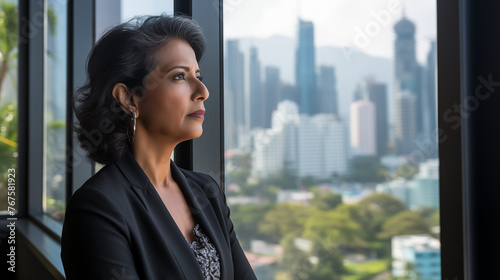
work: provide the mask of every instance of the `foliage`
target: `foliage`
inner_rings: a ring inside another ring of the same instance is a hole
[[[420,234],[426,234],[430,233],[428,225],[422,216],[417,213],[409,211],[405,211],[395,215],[386,221],[382,227],[382,231],[377,235],[381,239],[389,239],[395,236],[401,235]]]
[[[238,238],[241,244],[244,248],[249,249],[251,239],[260,239],[264,237],[263,235],[259,233],[259,228],[258,226],[262,219],[273,207],[271,204],[256,204],[254,205],[236,205],[231,207],[231,219],[234,225],[237,230]]]
[[[16,4],[7,2],[7,0],[1,0],[0,5],[0,74],[0,101],[1,97],[3,84],[12,62],[17,56],[18,34],[18,10]]]
[[[339,205],[342,204],[342,197],[341,195],[329,192],[323,192],[319,191],[317,188],[312,190],[314,194],[314,198],[310,201],[310,205],[314,206],[321,210],[330,210],[335,208]]]
[[[17,164],[17,108],[12,104],[7,104],[0,108],[0,173],[0,209],[6,209],[5,203],[7,202],[7,183],[7,170],[10,168],[16,168]]]
[[[320,241],[324,244],[329,244],[330,247],[340,248],[341,247],[355,247],[357,246],[362,247],[368,245],[362,239],[361,228],[359,224],[352,220],[351,220],[349,216],[342,212],[338,212],[334,210],[328,211],[316,211],[307,219],[303,236],[308,239],[313,240]]]
[[[0,162],[0,167],[1,172],[5,172],[9,168],[11,168],[15,166],[17,158],[17,109],[15,105],[11,103],[9,103],[0,108],[0,158],[3,158]]]
[[[16,4],[7,2],[6,0],[1,0],[0,5],[0,52],[2,56],[2,59],[8,59],[12,52],[17,48],[18,40],[18,36],[17,32],[18,28],[18,10]]]
[[[426,220],[430,227],[437,226],[441,225],[440,224],[439,215],[439,209],[436,209],[432,207],[424,207],[417,210],[417,212]]]
[[[275,173],[270,175],[262,181],[267,185],[273,185],[278,187],[281,189],[297,189],[298,187],[298,179],[295,173],[288,165],[289,164],[285,164],[285,167]]]
[[[388,218],[402,211],[406,210],[406,208],[402,202],[396,198],[387,194],[383,193],[375,193],[361,200],[358,204],[361,215],[363,220],[362,223],[363,228],[369,231],[374,238],[374,233],[379,230],[383,222]]]
[[[403,165],[397,168],[395,176],[407,179],[412,179],[419,171],[418,167],[411,165],[407,164],[409,165]]]
[[[368,156],[359,156],[352,159],[350,163],[351,167],[351,173],[344,179],[349,182],[372,183],[376,183],[383,182],[388,172],[387,168],[380,163],[378,157]]]
[[[304,251],[297,248],[294,243],[295,238],[293,234],[288,234],[283,239],[281,243],[284,249],[284,256],[279,264],[279,274],[281,279],[300,280],[312,279],[317,280],[340,280],[340,275],[345,272],[340,252],[335,247],[319,242],[313,242],[310,250]]]
[[[390,264],[387,260],[383,259],[379,259],[370,261],[358,263],[351,263],[346,265],[346,267],[348,274],[342,277],[342,280],[362,280],[369,279],[374,276],[384,272],[390,268]]]
[[[301,236],[304,230],[305,223],[313,211],[312,208],[296,204],[284,203],[280,203],[275,206],[275,208],[268,211],[259,224],[259,232],[267,237],[269,241],[278,243],[288,234],[294,234],[294,236]]]

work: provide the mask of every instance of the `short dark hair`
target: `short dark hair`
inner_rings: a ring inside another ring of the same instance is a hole
[[[130,147],[132,133],[129,121],[130,117],[123,111],[112,95],[113,86],[118,83],[123,83],[133,94],[144,99],[146,88],[146,81],[148,74],[157,67],[156,52],[168,41],[175,38],[185,40],[193,49],[198,63],[203,55],[205,47],[205,38],[200,27],[195,21],[183,16],[174,16],[160,15],[158,16],[136,17],[129,21],[114,27],[105,33],[96,44],[89,55],[87,67],[87,79],[86,84],[76,91],[73,105],[79,123],[75,125],[76,133],[81,145],[86,151],[89,158],[94,161],[105,164],[112,162],[121,157],[124,151]]]

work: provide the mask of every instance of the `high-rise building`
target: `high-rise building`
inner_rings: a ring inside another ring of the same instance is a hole
[[[301,177],[312,176],[316,178],[326,179],[331,177],[334,173],[341,174],[347,174],[348,150],[348,139],[345,125],[332,114],[319,114],[312,117],[304,114],[299,115],[298,105],[288,99],[279,103],[272,117],[272,128],[257,131],[254,138],[253,165],[252,174],[265,177],[286,167]]]
[[[254,145],[252,171],[254,176],[265,177],[281,170],[286,167],[296,171],[296,164],[298,160],[298,152],[297,133],[299,122],[299,116],[297,103],[287,100],[280,103],[277,108],[272,114],[272,127],[268,129],[257,130],[254,139]]]
[[[250,47],[250,70],[249,68],[250,79],[249,87],[250,93],[250,129],[257,127],[262,127],[261,118],[263,107],[263,94],[261,81],[260,62],[258,58],[258,52],[256,47]]]
[[[416,76],[417,66],[415,46],[415,31],[416,29],[414,24],[403,15],[403,18],[395,24],[394,29],[396,34],[395,47],[395,71],[396,91],[401,90],[407,90],[415,94],[416,94],[419,81]]]
[[[318,78],[318,88],[319,96],[318,101],[316,105],[318,109],[318,113],[335,114],[333,115],[339,116],[338,111],[338,96],[336,88],[335,68],[330,66],[321,66]]]
[[[351,146],[355,155],[377,155],[376,123],[376,109],[374,103],[365,99],[352,102],[350,110],[350,140]]]
[[[347,170],[348,156],[348,148],[347,133],[345,125],[332,114],[320,114],[313,116],[301,115],[299,127],[298,138],[299,149],[298,172],[299,177],[311,176],[315,178],[325,179],[330,178],[334,173],[341,174],[346,174]]]
[[[295,104],[298,104],[299,102],[297,94],[297,89],[295,85],[281,83],[279,88],[278,103],[285,100],[289,100],[295,102]]]
[[[387,150],[388,139],[389,135],[388,126],[388,120],[387,97],[387,88],[386,84],[370,81],[367,84],[368,99],[375,104],[376,118],[376,127],[377,149],[377,154],[381,156],[385,154]]]
[[[416,61],[415,40],[415,25],[403,15],[403,18],[395,24],[394,29],[396,34],[395,47],[395,90],[395,129],[394,134],[397,154],[402,155],[411,153],[414,147],[414,142],[418,134],[422,132],[422,122],[421,118],[417,116],[416,112],[420,112],[422,108],[421,85],[421,74],[420,67]]]
[[[392,255],[392,275],[396,277],[409,277],[411,279],[441,280],[441,264],[440,241],[437,239],[428,235],[421,234],[423,235],[412,235],[394,236],[391,241]]]
[[[427,58],[426,72],[425,79],[425,91],[427,99],[426,107],[428,108],[427,111],[428,125],[428,134],[423,136],[434,141],[434,143],[437,143],[437,110],[436,79],[437,57],[437,49],[436,42],[432,40],[430,49]],[[434,153],[428,157],[437,157],[439,153]]]
[[[407,155],[414,151],[415,147],[415,142],[417,131],[417,124],[416,120],[417,116],[416,111],[416,97],[408,91],[404,91],[400,93],[396,93],[395,100],[395,125],[394,132],[396,151],[397,155]]]
[[[244,104],[246,104],[244,90],[244,56],[239,47],[239,40],[227,40],[226,56],[225,63],[225,69],[224,73],[226,77],[224,85],[224,95],[226,106],[224,106],[225,122],[226,120],[225,129],[226,133],[225,140],[226,149],[238,148],[239,144],[238,136],[243,135],[245,123],[245,112]]]
[[[409,193],[410,201],[410,207],[414,208],[429,207],[439,209],[439,161],[436,159],[431,159],[424,162],[419,165],[419,173],[413,178]]]
[[[262,127],[267,128],[271,128],[271,123],[272,113],[277,107],[277,103],[280,87],[280,69],[276,67],[270,66],[266,66],[265,70],[265,74],[264,95],[262,106],[261,114],[261,121]]]
[[[296,56],[295,76],[299,99],[299,109],[301,114],[305,114],[312,115],[318,112],[317,104],[316,77],[315,57],[314,34],[314,26],[312,22],[308,21],[304,21],[299,19],[298,46],[297,45]]]

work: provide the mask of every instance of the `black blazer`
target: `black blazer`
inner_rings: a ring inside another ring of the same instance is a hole
[[[191,280],[204,279],[196,259],[187,242],[153,186],[130,152],[127,152],[121,160],[107,165],[85,183],[71,198],[67,207],[63,228],[61,246],[61,255],[67,279],[145,280],[168,279],[184,279]],[[171,161],[171,169],[174,180],[178,183],[186,199],[195,220],[217,249],[221,266],[221,279],[257,279],[248,262],[236,237],[226,204],[224,194],[214,180],[208,175],[180,169]]]

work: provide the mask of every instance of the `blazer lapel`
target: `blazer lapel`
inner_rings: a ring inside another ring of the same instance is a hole
[[[199,186],[190,186],[186,178],[179,168],[171,161],[171,168],[172,174],[175,180],[179,185],[190,207],[191,212],[203,230],[217,250],[221,267],[221,279],[226,279],[226,273],[227,269],[224,265],[232,262],[231,258],[231,254],[228,249],[228,245],[223,243],[225,234],[222,231],[216,215],[213,210],[207,196]]]
[[[165,246],[170,252],[176,260],[180,271],[184,274],[184,279],[202,279],[201,269],[193,269],[193,265],[198,263],[189,245],[170,214],[164,204],[154,187],[150,182],[149,179],[130,152],[122,158],[124,159],[115,162],[132,187],[133,190],[137,195],[148,212],[163,239]]]

